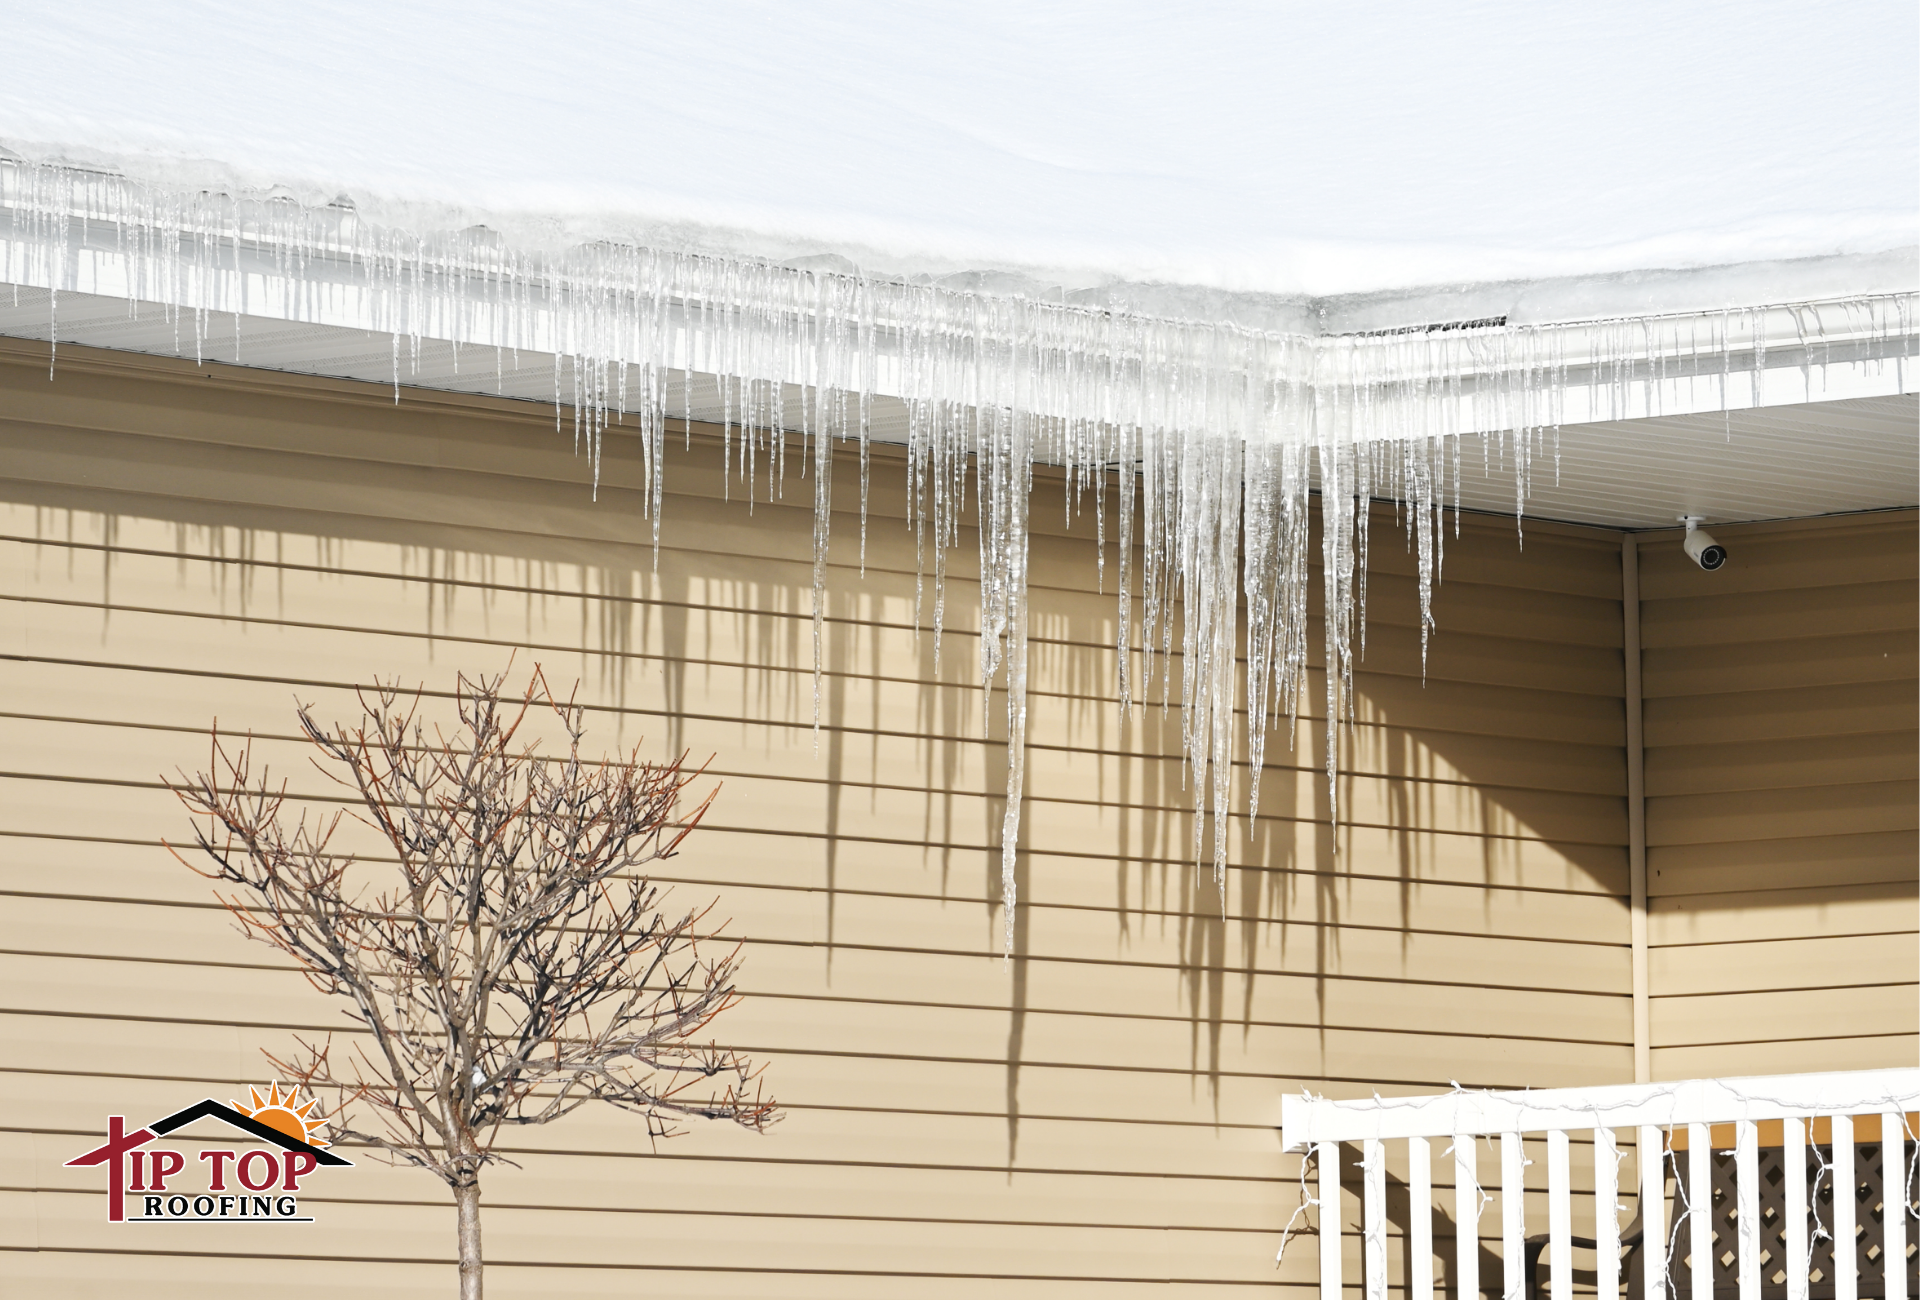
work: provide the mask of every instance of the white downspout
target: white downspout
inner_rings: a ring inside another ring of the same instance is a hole
[[[1636,538],[1630,534],[1622,539],[1623,612],[1628,828],[1629,838],[1631,961],[1634,1079],[1642,1083],[1651,1081],[1648,933],[1648,895],[1639,577]]]

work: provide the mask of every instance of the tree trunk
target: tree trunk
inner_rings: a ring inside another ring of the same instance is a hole
[[[476,1179],[453,1187],[456,1205],[459,1258],[460,1300],[482,1300],[483,1287],[480,1212],[480,1190]]]

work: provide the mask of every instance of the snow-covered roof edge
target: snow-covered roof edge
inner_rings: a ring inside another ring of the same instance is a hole
[[[1648,246],[1645,266],[1587,274],[1495,280],[1451,280],[1370,292],[1314,295],[1251,292],[1172,282],[1131,280],[1091,267],[1038,267],[999,260],[927,254],[908,256],[842,236],[834,240],[616,213],[481,210],[433,202],[344,193],[331,186],[282,178],[270,184],[222,163],[201,159],[122,155],[0,137],[0,164],[32,172],[88,176],[131,193],[233,206],[287,202],[313,211],[350,211],[365,231],[405,232],[424,242],[480,231],[524,260],[562,261],[583,246],[612,243],[1047,302],[1057,302],[1272,332],[1328,334],[1395,329],[1497,317],[1520,325],[1734,310],[1760,305],[1909,293],[1920,289],[1920,226],[1913,242],[1894,247],[1706,265],[1671,258],[1677,251]]]
[[[752,382],[850,389],[911,399],[916,357],[966,336],[1062,365],[1086,392],[1032,389],[1027,398],[1050,416],[1128,419],[1124,406],[1150,400],[1146,377],[1156,366],[1197,367],[1214,375],[1260,370],[1285,383],[1369,391],[1356,436],[1483,431],[1903,392],[1920,261],[1913,251],[1542,282],[1509,282],[1327,299],[1284,299],[1171,286],[1114,285],[1068,293],[1013,275],[905,279],[868,275],[840,259],[777,261],[672,244],[517,245],[495,229],[380,226],[343,199],[314,206],[289,193],[165,189],[110,172],[0,158],[0,276],[56,292],[92,292],[194,313],[221,312],[456,343],[572,357],[582,364],[698,371]],[[939,377],[921,372],[919,396],[967,402],[991,398],[976,387],[942,391]],[[1731,379],[1736,372],[1751,374],[1743,396]]]

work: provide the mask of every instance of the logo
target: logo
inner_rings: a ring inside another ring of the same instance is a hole
[[[330,1152],[315,1134],[327,1121],[312,1117],[317,1101],[299,1105],[296,1091],[272,1084],[263,1098],[259,1088],[250,1088],[251,1108],[208,1098],[128,1133],[123,1115],[108,1116],[107,1143],[66,1162],[67,1167],[106,1165],[109,1179],[109,1222],[289,1223],[314,1221],[299,1212],[300,1181],[321,1167],[352,1167],[352,1162]],[[191,1150],[152,1145],[196,1120],[218,1119],[240,1133],[269,1145],[243,1150],[183,1142]],[[200,1168],[190,1173],[189,1154]]]

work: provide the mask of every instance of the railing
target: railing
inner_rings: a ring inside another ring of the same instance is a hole
[[[1364,1300],[1388,1300],[1389,1162],[1404,1170],[1404,1300],[1435,1300],[1435,1260],[1447,1271],[1451,1300],[1471,1300],[1484,1292],[1518,1300],[1536,1295],[1538,1259],[1545,1252],[1551,1300],[1573,1300],[1575,1247],[1594,1252],[1593,1281],[1599,1300],[1617,1300],[1624,1279],[1630,1300],[1859,1300],[1863,1295],[1910,1300],[1915,1211],[1913,1141],[1920,1102],[1920,1068],[1514,1092],[1477,1092],[1339,1101],[1303,1096],[1283,1099],[1284,1149],[1310,1154],[1318,1169],[1320,1300],[1342,1300],[1342,1166],[1359,1169],[1360,1255]],[[1480,1183],[1480,1146],[1498,1141],[1500,1224],[1502,1287],[1482,1287],[1481,1218],[1491,1198]],[[1435,1256],[1434,1140],[1452,1157],[1452,1259]],[[1546,1233],[1528,1238],[1526,1171],[1528,1142],[1546,1146]],[[1574,1152],[1591,1142],[1592,1236],[1575,1236]],[[1620,1172],[1630,1144],[1636,1157],[1639,1213],[1624,1232],[1620,1225]]]

